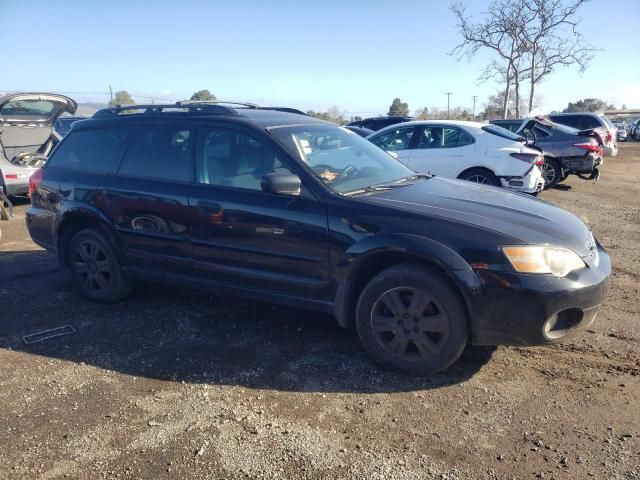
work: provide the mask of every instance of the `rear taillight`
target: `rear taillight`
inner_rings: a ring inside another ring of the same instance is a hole
[[[535,154],[523,153],[511,153],[510,156],[519,160],[539,166],[544,165],[544,160],[543,156]]]
[[[16,180],[18,179],[18,175],[16,174],[6,174],[3,176],[7,179],[12,179]]]
[[[30,176],[29,181],[29,195],[33,195],[33,194],[39,187],[44,178],[44,173],[41,167]]]
[[[613,138],[612,134],[609,130],[605,138],[605,142],[611,142]]]
[[[583,143],[578,143],[573,145],[576,147],[581,148],[591,152],[598,152],[601,150],[600,145],[594,142],[587,142]]]

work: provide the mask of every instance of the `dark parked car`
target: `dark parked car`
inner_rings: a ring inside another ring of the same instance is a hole
[[[391,125],[411,121],[413,120],[413,117],[405,116],[383,116],[379,117],[368,118],[358,121],[349,123],[348,126],[359,127],[365,128],[374,131],[376,131]]]
[[[355,133],[364,138],[365,138],[374,133],[374,131],[366,128],[349,125],[348,125],[344,127]]]
[[[559,124],[568,126],[580,131],[593,130],[599,131],[603,141],[605,155],[610,156],[616,156],[618,152],[616,129],[610,119],[604,115],[590,112],[576,112],[572,113],[552,113],[547,116],[552,121]]]
[[[582,131],[563,125],[554,123],[545,117],[536,117],[531,119],[493,120],[489,122],[501,126],[523,136],[531,144],[543,150],[545,161],[541,168],[545,183],[545,188],[550,188],[567,178],[571,174],[575,174],[584,179],[596,179],[599,174],[599,167],[603,162],[604,155],[603,151],[604,147],[603,131],[590,129]]]
[[[54,122],[53,127],[56,132],[62,137],[66,135],[70,131],[71,127],[74,123],[78,121],[83,120],[91,118],[87,116],[63,116],[65,117],[60,117]]]
[[[99,112],[90,120],[78,123],[30,180],[32,203],[26,215],[29,232],[36,243],[57,254],[62,268],[69,271],[80,294],[96,302],[116,302],[128,296],[136,279],[175,283],[308,308],[332,314],[343,327],[355,327],[366,350],[380,364],[416,374],[428,374],[453,364],[467,344],[533,345],[559,342],[591,324],[605,296],[610,270],[609,256],[580,219],[563,209],[528,196],[462,181],[415,173],[365,139],[334,124],[296,114],[222,105],[177,104],[112,108]]]

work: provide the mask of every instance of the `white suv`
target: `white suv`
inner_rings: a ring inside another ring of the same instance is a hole
[[[385,128],[367,137],[374,144],[393,155],[415,172],[428,172],[444,177],[462,179],[534,194],[543,188],[544,182],[539,167],[545,162],[541,151],[526,146],[524,138],[501,127],[476,122],[454,121],[413,121]]]

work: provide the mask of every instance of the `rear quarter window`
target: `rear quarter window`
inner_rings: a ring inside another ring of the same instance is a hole
[[[72,169],[85,172],[106,173],[114,173],[132,132],[126,128],[106,128],[102,129],[83,130],[70,133],[61,143],[47,162],[47,166]]]

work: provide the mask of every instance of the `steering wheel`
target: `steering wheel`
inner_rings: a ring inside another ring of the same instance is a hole
[[[354,165],[349,164],[351,165],[347,165],[334,181],[333,184],[338,184],[351,178],[358,174],[359,168]]]

